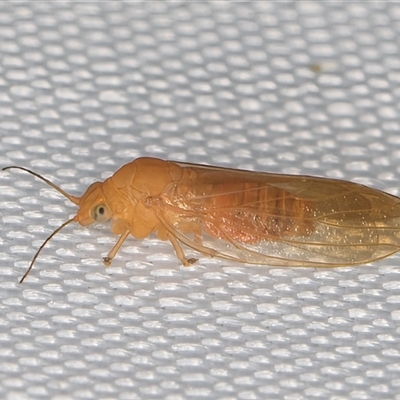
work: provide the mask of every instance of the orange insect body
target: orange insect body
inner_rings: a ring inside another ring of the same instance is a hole
[[[80,198],[72,196],[38,174],[21,167],[6,167],[22,169],[38,177],[59,191],[79,207],[76,216],[64,223],[42,244],[21,281],[26,277],[43,247],[57,232],[71,222],[77,222],[83,226],[111,220],[111,231],[121,236],[104,261],[106,265],[110,263],[129,234],[140,240],[154,232],[161,240],[170,240],[178,257],[185,266],[196,260],[186,258],[181,243],[205,254],[243,262],[284,266],[316,266],[323,267],[361,264],[385,257],[400,250],[400,199],[384,192],[355,183],[339,180],[305,176],[297,176],[263,173],[167,161],[153,158],[139,158],[119,169],[114,175],[102,182],[93,183]]]

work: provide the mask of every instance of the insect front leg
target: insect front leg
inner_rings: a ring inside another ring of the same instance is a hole
[[[130,232],[128,229],[127,231],[122,234],[119,238],[117,242],[109,253],[106,257],[103,257],[103,261],[106,266],[110,266],[112,259],[113,259],[128,236]]]

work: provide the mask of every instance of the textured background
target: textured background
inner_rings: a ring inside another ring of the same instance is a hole
[[[344,3],[213,2],[81,3],[55,2],[3,3],[0,10],[0,165],[22,165],[36,170],[73,194],[80,195],[92,181],[103,179],[127,162],[140,155],[269,171],[338,177],[366,183],[399,195],[400,169],[399,107],[400,103],[400,4],[386,2]],[[51,241],[23,285],[17,284],[37,248],[54,228],[74,213],[75,207],[50,188],[28,175],[17,172],[0,172],[0,311],[0,397],[6,399],[259,399],[400,399],[400,256],[396,256],[364,267],[335,269],[247,267],[238,263],[202,258],[195,267],[181,268],[170,245],[152,238],[141,241],[128,240],[108,270],[100,261],[116,241],[106,226],[70,226]]]

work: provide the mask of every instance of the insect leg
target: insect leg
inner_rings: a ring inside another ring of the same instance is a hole
[[[168,234],[168,238],[173,246],[177,256],[184,266],[189,266],[196,262],[198,260],[194,258],[187,259],[181,246],[176,238],[170,234]]]
[[[108,266],[111,264],[112,260],[113,259],[128,236],[130,232],[128,230],[120,236],[117,242],[109,253],[106,257],[103,257],[103,261],[106,266]]]

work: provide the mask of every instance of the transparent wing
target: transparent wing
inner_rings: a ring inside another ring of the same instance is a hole
[[[162,195],[157,211],[158,216],[169,232],[186,245],[204,254],[250,263],[286,266],[335,266],[361,264],[385,257],[400,250],[400,199],[384,192],[361,185],[345,181],[304,176],[297,176],[261,173],[185,164],[180,164],[185,170],[183,177],[169,186]]]

